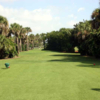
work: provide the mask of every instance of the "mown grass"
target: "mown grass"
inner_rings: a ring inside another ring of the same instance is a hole
[[[79,53],[63,53],[47,51],[42,51],[38,49],[28,51],[20,53],[20,54],[19,58],[13,59],[0,60],[0,100],[100,100],[100,60],[95,59],[93,58],[85,57],[81,57]],[[10,63],[10,68],[6,69],[4,65],[6,62]],[[94,67],[93,63],[97,64]]]

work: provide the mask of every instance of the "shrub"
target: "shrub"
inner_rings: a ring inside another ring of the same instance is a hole
[[[14,44],[13,42],[9,37],[9,39],[2,35],[0,35],[0,51],[1,55],[0,53],[0,59],[2,59],[8,57],[8,58],[11,57],[9,58],[16,56],[18,56],[18,53],[17,53],[15,48],[16,46],[15,42]]]

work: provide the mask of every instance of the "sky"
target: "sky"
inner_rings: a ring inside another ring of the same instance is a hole
[[[74,25],[79,22],[85,20],[89,20],[91,19],[91,15],[93,11],[94,10],[99,7],[99,0],[0,0],[0,14],[8,19],[9,25],[16,22],[24,27],[30,27],[32,30],[32,34],[38,34],[50,32],[56,30],[54,31],[58,31],[61,28],[73,28],[73,24]]]

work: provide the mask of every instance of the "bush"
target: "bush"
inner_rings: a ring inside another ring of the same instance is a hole
[[[72,42],[73,42],[70,29],[65,29],[58,31],[54,31],[47,34],[46,38],[47,42],[45,48],[45,49],[57,51],[63,51],[70,52],[74,52],[74,48]]]
[[[79,45],[79,51],[81,54],[82,55],[86,55],[93,56],[97,58],[100,58],[100,33],[96,34],[92,34],[88,35],[84,41]]]
[[[9,58],[10,57],[11,58],[15,56],[18,56],[18,54],[15,48],[16,46],[16,44],[12,42],[12,40],[5,37],[6,36],[0,35],[0,51],[1,55],[0,53],[0,59],[2,59],[8,57]]]

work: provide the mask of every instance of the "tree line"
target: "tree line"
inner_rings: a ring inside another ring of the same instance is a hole
[[[31,33],[32,31],[33,30],[29,27],[24,27],[21,25],[17,23],[14,23],[9,25],[9,23],[6,17],[2,16],[0,16],[0,59],[7,58],[11,58],[15,56],[18,56],[19,54],[19,52],[26,51],[34,49],[34,47],[38,47],[43,46],[42,37],[42,35],[37,33],[36,35],[35,35]]]
[[[14,23],[9,25],[8,21],[5,17],[1,16],[0,17],[0,59],[4,58],[13,57],[17,55],[18,57],[19,52],[23,51],[27,51],[31,49],[35,49],[33,48],[36,47],[44,46],[44,49],[48,50],[61,51],[70,52],[74,52],[74,47],[76,47],[76,45],[79,49],[79,53],[80,51],[81,55],[83,55],[96,56],[94,57],[100,58],[100,38],[99,40],[100,34],[100,9],[96,8],[91,15],[91,20],[83,20],[83,21],[78,23],[74,25],[74,28],[62,28],[58,31],[54,31],[46,33],[36,34],[37,35],[31,34],[28,33],[32,32],[32,31],[30,27],[22,27],[24,26],[17,24],[19,23]]]
[[[73,26],[75,27],[71,29],[69,28],[62,28],[58,31],[53,31],[48,33],[44,33],[43,39],[44,41],[44,49],[50,50],[59,51],[74,52],[74,47],[78,46],[77,47],[79,48],[79,53],[80,51],[81,55],[84,55],[93,56],[97,58],[100,58],[100,9],[98,9],[98,8],[94,10],[91,15],[91,20],[83,20],[83,21],[78,23]]]
[[[6,18],[2,16],[0,16],[0,59],[7,57],[10,58],[8,57],[13,57],[17,55],[18,57],[19,52],[24,51],[28,51],[29,49],[29,45],[30,41],[32,45],[33,42],[34,36],[32,33],[29,37],[28,34],[29,32],[33,32],[32,31],[30,27],[22,27],[24,26],[17,24],[19,23],[14,23],[9,25],[9,23],[7,19],[8,18]],[[32,48],[33,50],[33,47]]]

